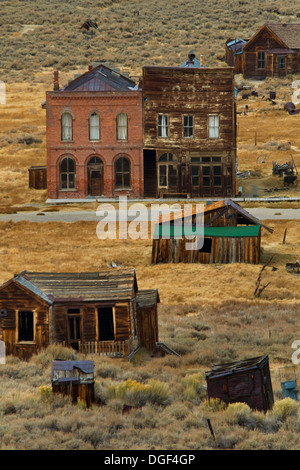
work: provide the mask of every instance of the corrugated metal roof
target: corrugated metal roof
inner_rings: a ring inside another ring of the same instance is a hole
[[[230,199],[226,199],[224,200],[206,203],[202,209],[202,204],[198,204],[194,205],[190,208],[180,209],[170,213],[166,213],[159,216],[155,224],[169,223],[168,222],[190,217],[194,215],[207,213],[218,209],[222,209],[227,207],[231,207],[239,213],[241,217],[249,223],[262,226],[272,233],[273,231],[271,228],[261,223],[258,219],[253,216],[239,205]]]
[[[136,85],[135,81],[101,64],[81,75],[73,80],[66,86],[59,90],[63,92],[68,91],[131,91],[136,89]]]
[[[94,361],[90,360],[56,360],[52,361],[52,371],[56,370],[62,370],[71,371],[76,368],[76,369],[80,369],[83,373],[93,373],[94,371]]]
[[[13,281],[22,285],[32,292],[44,299],[49,303],[60,300],[61,301],[75,300],[82,301],[114,300],[118,299],[129,300],[135,296],[137,289],[137,283],[135,269],[113,269],[97,272],[75,273],[55,273],[23,272],[14,277]]]

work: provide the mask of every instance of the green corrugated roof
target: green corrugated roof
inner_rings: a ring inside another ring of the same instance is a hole
[[[184,236],[189,236],[196,235],[200,236],[209,237],[254,237],[258,236],[260,229],[260,225],[243,226],[227,227],[192,227],[191,225],[181,226],[158,225],[158,223],[155,227],[154,236],[155,238],[162,237],[166,238],[171,237],[171,238],[176,237],[180,238]]]

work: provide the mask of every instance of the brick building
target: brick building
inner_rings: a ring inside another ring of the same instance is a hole
[[[47,186],[49,199],[99,197],[97,196],[116,197],[121,194],[131,198],[143,196],[143,159],[142,126],[142,93],[135,81],[101,64],[95,67],[89,67],[88,71],[71,81],[61,89],[59,85],[58,72],[54,72],[54,90],[46,93],[46,101],[44,106],[46,110],[47,166]]]

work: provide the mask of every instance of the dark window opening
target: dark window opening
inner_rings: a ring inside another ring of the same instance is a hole
[[[265,53],[263,52],[258,52],[257,59],[257,65],[258,69],[264,69],[265,67]]]
[[[19,324],[18,333],[18,337],[19,341],[33,341],[34,336],[33,325],[33,312],[31,311],[20,311],[18,315]]]
[[[284,69],[285,67],[285,59],[284,57],[280,57],[279,60],[279,67],[280,69]]]
[[[198,251],[200,252],[207,253],[211,253],[212,245],[212,239],[210,238],[204,238],[204,240],[203,247]]]
[[[114,341],[114,327],[113,314],[113,310],[110,306],[105,308],[98,308],[98,335],[99,341]]]
[[[167,165],[160,165],[159,168],[159,186],[162,187],[167,187]]]
[[[168,166],[169,170],[169,187],[173,188],[176,187],[177,187],[177,168],[170,165]]]
[[[193,131],[194,125],[193,120],[193,116],[184,116],[184,134],[183,132],[184,137],[193,137],[194,132]]]
[[[75,162],[72,158],[68,157],[66,157],[61,161],[60,166],[60,189],[75,189],[76,185],[76,166]]]
[[[81,326],[80,309],[78,308],[69,308],[67,312],[68,314],[69,337],[69,341],[72,348],[76,350],[80,349],[79,348],[79,343],[81,339]]]
[[[115,187],[118,188],[130,188],[131,172],[129,159],[125,157],[121,157],[116,161],[115,166]]]
[[[200,184],[200,168],[201,167],[193,165],[195,166],[191,166],[191,182],[193,187],[201,185]]]

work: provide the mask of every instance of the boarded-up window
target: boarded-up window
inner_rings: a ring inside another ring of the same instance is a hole
[[[99,140],[100,138],[100,121],[99,117],[96,113],[92,113],[89,120],[89,139],[92,140]]]
[[[117,140],[127,140],[128,136],[127,122],[127,118],[126,114],[122,113],[120,113],[117,117]]]
[[[158,118],[158,136],[160,137],[164,137],[164,138],[168,137],[168,116],[164,115],[159,115]]]
[[[210,115],[209,118],[209,138],[219,138],[219,116],[217,115]]]
[[[64,190],[75,189],[76,187],[76,165],[74,160],[70,157],[67,157],[63,158],[60,164],[60,189]]]
[[[70,113],[65,113],[62,115],[61,124],[61,139],[64,141],[68,141],[72,140],[72,117]]]

